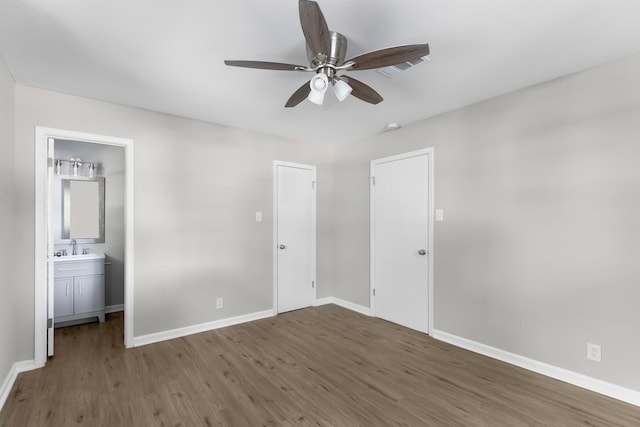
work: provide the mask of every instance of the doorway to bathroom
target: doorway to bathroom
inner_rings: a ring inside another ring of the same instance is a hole
[[[54,139],[53,143],[54,175],[51,189],[50,232],[53,237],[54,251],[54,327],[88,322],[97,319],[103,321],[105,314],[124,311],[124,191],[125,168],[124,147],[70,140]]]
[[[36,365],[43,366],[49,356],[53,354],[54,323],[64,320],[71,324],[83,321],[84,313],[66,312],[65,308],[90,304],[89,318],[94,315],[103,320],[105,313],[124,311],[124,344],[128,347],[133,346],[133,141],[128,139],[40,127],[36,127],[36,186],[35,227],[36,231],[35,352]],[[69,211],[65,211],[70,195],[69,184],[79,186],[102,180],[104,190],[98,199],[102,202],[99,211],[103,214],[95,228],[97,234],[95,239],[77,238],[69,234]],[[72,273],[82,275],[84,270],[97,268],[99,263],[102,271],[91,271],[91,277],[65,277]],[[57,304],[58,308],[54,312],[54,298],[68,299],[71,303]],[[57,271],[63,267],[63,279]],[[70,272],[71,267],[78,269],[78,273]],[[98,258],[90,262],[84,258]]]

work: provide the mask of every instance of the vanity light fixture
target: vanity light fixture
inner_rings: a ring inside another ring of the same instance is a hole
[[[78,176],[78,169],[83,163],[82,164],[82,159],[78,157],[75,157],[70,159],[73,169],[73,176]]]
[[[68,160],[62,159],[55,159],[54,163],[55,169],[55,174],[59,176],[64,175],[78,177],[96,178],[96,170],[99,164],[95,162],[86,162],[79,158],[72,158]]]

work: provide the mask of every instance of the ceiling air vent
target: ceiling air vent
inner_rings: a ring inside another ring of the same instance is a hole
[[[425,59],[430,60],[428,56],[415,59],[405,62],[398,64],[393,65],[378,69],[375,71],[389,78],[393,78],[397,74],[403,71],[405,71],[425,61]]]

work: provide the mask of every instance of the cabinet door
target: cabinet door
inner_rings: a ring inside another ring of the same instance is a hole
[[[104,278],[103,274],[98,276],[86,276],[74,278],[75,296],[74,312],[77,314],[87,313],[102,310],[104,309],[104,301],[105,297],[104,292]]]
[[[54,317],[56,318],[73,314],[73,278],[63,278],[59,279],[54,279]]]

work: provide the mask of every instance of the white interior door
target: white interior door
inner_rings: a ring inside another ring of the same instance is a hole
[[[371,192],[372,270],[372,308],[375,316],[425,333],[429,333],[430,265],[430,211],[430,150],[422,151],[371,161],[372,188]]]
[[[54,276],[54,264],[53,260],[54,246],[54,239],[52,231],[52,216],[53,177],[54,169],[53,165],[54,153],[54,138],[47,138],[47,151],[48,159],[52,159],[47,164],[47,179],[46,202],[46,218],[47,224],[46,228],[47,250],[46,260],[47,279],[46,283],[47,291],[47,356],[53,356],[54,352],[54,297],[55,293]]]
[[[315,300],[315,244],[316,236],[315,189],[316,171],[315,166],[301,165],[282,162],[275,162],[275,238],[276,246],[275,279],[276,309],[278,313],[289,311],[312,306]]]

